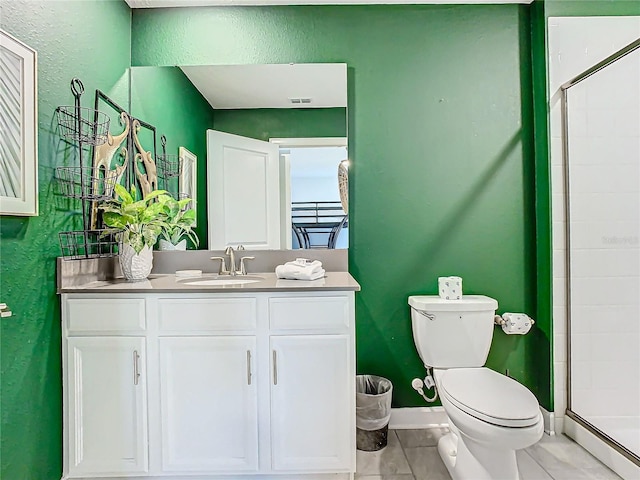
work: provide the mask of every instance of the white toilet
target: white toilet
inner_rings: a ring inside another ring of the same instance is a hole
[[[410,296],[408,301],[411,308],[413,336],[419,354],[425,366],[433,367],[435,382],[442,404],[449,418],[451,432],[439,440],[438,450],[453,480],[519,480],[515,451],[531,446],[539,440],[543,433],[543,418],[536,398],[527,388],[511,378],[484,367],[491,344],[494,327],[494,317],[498,304],[496,300],[485,296],[464,295],[461,300],[444,300],[437,296]]]

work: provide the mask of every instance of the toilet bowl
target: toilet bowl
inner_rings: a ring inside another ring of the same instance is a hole
[[[528,389],[513,379],[484,367],[491,341],[497,302],[489,297],[477,296],[465,296],[462,300],[444,301],[438,297],[424,296],[409,297],[414,338],[418,352],[426,366],[433,367],[435,383],[444,409],[450,421],[450,433],[439,440],[438,450],[453,480],[519,480],[515,451],[535,444],[543,435],[543,418],[536,398]]]
[[[454,480],[472,479],[479,480],[510,479],[514,480],[519,478],[515,451],[532,445],[539,441],[543,433],[543,419],[536,398],[528,389],[512,379],[484,367],[474,368],[439,370],[434,371],[436,383],[445,412],[454,428],[450,438],[443,438],[438,449]]]

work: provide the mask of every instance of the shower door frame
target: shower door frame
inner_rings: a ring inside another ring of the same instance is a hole
[[[571,377],[572,358],[571,353],[571,240],[570,211],[569,145],[568,106],[568,90],[579,83],[640,48],[640,37],[560,86],[562,144],[562,157],[564,174],[565,226],[565,244],[566,298],[565,306],[566,310],[566,350],[567,354],[566,371],[566,396],[567,400],[566,415],[636,465],[640,467],[640,457],[586,420],[572,410]]]

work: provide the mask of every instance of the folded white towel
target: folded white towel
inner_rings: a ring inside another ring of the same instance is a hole
[[[283,265],[278,265],[275,270],[276,276],[282,279],[305,280],[315,280],[324,277],[325,271],[322,267],[322,262],[316,261],[304,266],[300,265],[295,262],[288,262]]]
[[[304,258],[296,258],[294,261],[286,262],[285,265],[291,265],[305,267],[322,267],[322,262],[321,262],[317,260],[312,260]]]
[[[325,277],[325,270],[321,269],[315,272],[311,273],[300,271],[284,271],[276,269],[276,274],[279,279],[299,280],[310,281],[319,279]]]

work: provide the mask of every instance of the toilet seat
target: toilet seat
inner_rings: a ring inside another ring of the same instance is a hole
[[[452,404],[464,412],[485,422],[504,427],[530,427],[538,422],[540,415],[539,405],[535,396],[525,387],[516,381],[506,376],[484,367],[475,368],[457,368],[445,370],[440,376],[439,387],[440,395],[444,395]]]

